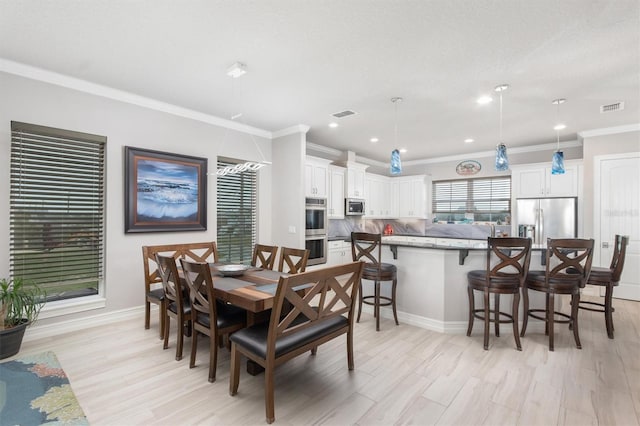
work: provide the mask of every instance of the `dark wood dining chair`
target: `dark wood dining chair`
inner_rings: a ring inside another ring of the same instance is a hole
[[[217,346],[220,337],[230,334],[245,327],[247,314],[246,310],[218,301],[215,297],[211,271],[208,263],[200,262],[192,262],[181,258],[181,264],[184,276],[189,292],[191,308],[192,345],[191,347],[190,368],[195,367],[198,334],[203,334],[209,337],[210,343],[209,375],[207,380],[214,383],[216,376],[218,347]]]
[[[259,244],[255,244],[251,264],[251,266],[259,267],[267,269],[273,270],[275,264],[278,246],[274,246]]]
[[[280,255],[278,271],[291,274],[305,272],[310,251],[307,249],[301,249],[285,247],[282,247],[280,251]]]
[[[467,273],[469,305],[469,316],[467,336],[471,335],[475,317],[484,321],[484,349],[488,351],[490,322],[495,323],[495,335],[499,338],[499,327],[501,323],[512,323],[515,342],[518,350],[522,351],[518,327],[518,310],[520,299],[520,290],[524,285],[530,262],[531,250],[531,239],[525,238],[489,238],[488,239],[486,255],[486,270],[473,270]],[[500,307],[500,294],[513,294],[511,313],[501,312]],[[475,309],[475,303],[474,290],[481,291],[483,295],[484,304],[482,309]],[[494,294],[494,308],[490,309],[490,294]]]
[[[156,254],[170,255],[176,258],[187,258],[196,261],[201,261],[218,262],[218,254],[216,242],[205,242],[148,246],[143,246],[142,250],[144,277],[145,299],[145,329],[150,329],[150,304],[153,303],[159,305],[159,335],[162,340],[164,336],[165,302],[164,290],[162,287],[162,280],[157,268]]]
[[[173,256],[164,256],[156,253],[158,270],[163,282],[163,286],[165,294],[165,308],[164,349],[168,349],[168,344],[170,329],[170,318],[175,318],[177,325],[177,330],[176,334],[177,340],[175,360],[182,360],[183,351],[184,331],[187,326],[190,330],[191,313],[191,305],[189,299],[188,290],[184,288],[177,269],[176,260]]]
[[[337,266],[319,269],[303,273],[280,277],[276,292],[270,321],[240,330],[231,335],[231,361],[230,394],[236,396],[239,385],[241,354],[254,361],[265,369],[265,397],[266,421],[271,424],[275,419],[274,376],[276,367],[295,357],[311,350],[314,355],[316,347],[346,333],[348,370],[354,370],[353,341],[353,322],[354,302],[359,286],[359,280],[363,267],[361,261]],[[285,303],[289,304],[293,308],[283,315]],[[298,291],[301,286],[307,288],[303,296]]]
[[[554,351],[554,323],[568,323],[572,330],[577,348],[582,349],[579,337],[578,316],[580,297],[580,290],[586,285],[591,269],[594,241],[593,239],[547,239],[546,266],[545,271],[529,271],[523,292],[524,316],[521,337],[525,335],[529,317],[545,321],[545,332],[549,337],[549,350]],[[528,290],[544,292],[546,297],[545,309],[530,309],[529,304]],[[570,315],[555,310],[555,298],[557,294],[571,296],[571,311]],[[556,319],[556,317],[567,318],[564,320]]]
[[[612,304],[613,288],[619,284],[624,265],[626,254],[626,250],[629,240],[629,236],[616,235],[613,256],[609,268],[601,267],[592,267],[589,277],[587,281],[587,285],[591,285],[605,287],[605,294],[604,303],[581,300],[579,306],[580,309],[604,313],[607,334],[610,339],[614,339],[614,331],[613,318],[612,314],[614,311]]]
[[[393,264],[381,262],[382,251],[381,234],[358,232],[352,232],[351,239],[352,257],[353,261],[361,261],[365,263],[361,279],[374,281],[374,295],[363,295],[362,283],[360,283],[359,300],[359,306],[357,320],[359,322],[362,311],[362,303],[374,306],[374,315],[376,319],[376,330],[380,331],[380,306],[391,306],[392,308],[395,324],[399,325],[396,306],[397,268]],[[382,296],[380,293],[380,282],[391,281],[391,292],[390,296]]]

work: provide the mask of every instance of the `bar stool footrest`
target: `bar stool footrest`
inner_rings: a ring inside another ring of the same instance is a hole
[[[499,316],[507,317],[509,319],[500,319],[499,318],[498,323],[513,323],[513,317],[511,314],[503,312],[498,312]],[[484,314],[484,309],[475,309],[473,312],[474,317],[481,320],[485,321],[484,315],[480,315],[480,314]],[[489,310],[490,315],[496,316],[495,315],[495,310]],[[492,323],[496,322],[494,317],[493,317],[488,320],[488,321]]]
[[[386,296],[379,296],[380,301],[379,306],[389,306],[393,304],[393,303],[392,299]],[[375,306],[375,301],[371,301],[368,299],[375,300],[375,296],[363,296],[362,299],[362,303],[369,305]]]
[[[553,319],[555,323],[565,324],[571,323],[571,316],[567,314],[557,311],[553,311],[554,319]],[[546,316],[544,317],[534,314],[534,312],[540,312],[546,314],[546,310],[542,309],[530,309],[527,314],[531,317],[546,322]],[[567,319],[556,319],[556,315]]]

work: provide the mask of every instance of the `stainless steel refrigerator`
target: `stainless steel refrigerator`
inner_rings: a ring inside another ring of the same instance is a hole
[[[573,197],[569,198],[551,198],[529,199],[516,199],[516,223],[519,236],[532,238],[534,244],[545,244],[548,238],[575,238],[577,235],[577,198]]]

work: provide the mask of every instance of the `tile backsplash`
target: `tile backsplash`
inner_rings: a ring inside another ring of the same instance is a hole
[[[392,219],[388,220],[380,219],[348,218],[346,219],[335,219],[329,220],[329,236],[348,236],[354,231],[363,231],[373,233],[382,233],[387,224],[391,225],[394,235],[405,235],[428,236],[448,238],[485,239],[491,234],[491,225],[463,224],[433,224],[430,220],[422,219],[414,219],[404,220]],[[510,225],[495,225],[495,231],[503,235],[509,235],[511,230]]]

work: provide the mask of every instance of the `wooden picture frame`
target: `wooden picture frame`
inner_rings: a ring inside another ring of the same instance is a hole
[[[125,233],[188,231],[203,231],[207,229],[207,159],[203,158],[125,146]]]

